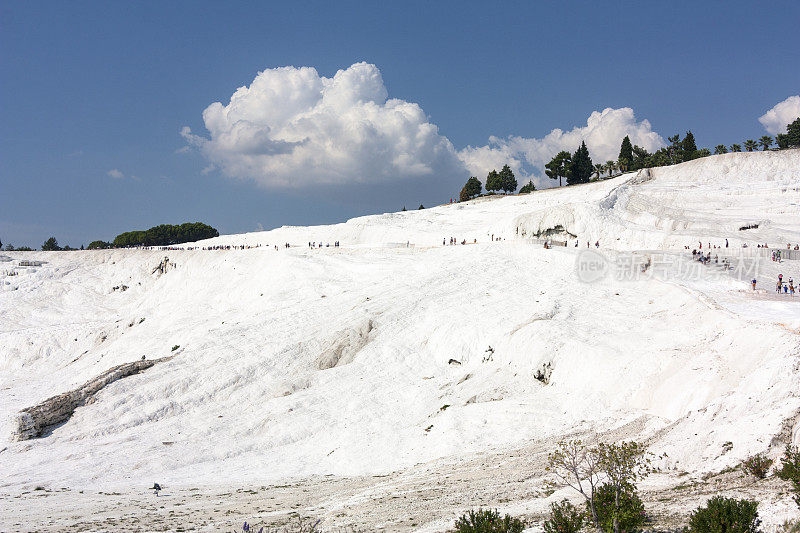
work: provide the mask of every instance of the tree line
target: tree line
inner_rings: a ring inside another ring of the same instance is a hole
[[[192,242],[220,236],[218,230],[204,223],[196,222],[177,225],[163,225],[155,226],[147,230],[125,232],[116,236],[112,242],[97,240],[91,242],[86,249],[99,249],[118,248],[138,246],[168,246],[188,242]],[[41,246],[41,251],[59,251],[78,250],[68,245],[61,247],[55,237],[50,237]],[[27,247],[15,247],[9,244],[4,249],[8,251],[32,251]],[[2,247],[2,241],[0,241],[0,250]],[[82,244],[80,250],[84,249]]]
[[[672,165],[712,155],[708,148],[698,148],[694,136],[690,130],[683,138],[678,134],[668,137],[669,144],[653,153],[648,152],[645,148],[633,144],[627,134],[622,140],[617,161],[610,160],[604,163],[593,163],[586,145],[583,141],[575,152],[562,151],[556,154],[545,166],[545,175],[554,180],[558,180],[560,187],[565,180],[567,185],[586,183],[606,173],[611,176],[618,171],[622,173],[648,168]],[[787,134],[778,134],[775,139],[767,134],[757,140],[749,139],[740,144],[733,144],[729,147],[717,144],[713,154],[722,154],[732,152],[753,151],[758,149],[767,150],[776,142],[778,149],[800,147],[800,117],[787,125]],[[513,172],[506,163],[500,172],[493,170],[489,172],[486,178],[486,191],[491,193],[501,191],[513,193],[518,185]],[[483,185],[477,177],[471,176],[461,191],[459,197],[459,201],[468,201],[481,195]],[[519,192],[524,194],[537,190],[530,180]]]

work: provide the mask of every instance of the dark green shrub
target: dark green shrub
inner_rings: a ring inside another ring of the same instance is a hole
[[[632,532],[644,525],[646,518],[644,505],[632,486],[627,486],[620,496],[619,507],[616,509],[613,485],[606,484],[599,487],[595,493],[595,502],[598,524],[601,530],[607,533],[614,531],[613,521],[616,516],[621,531]],[[587,502],[587,511],[591,513]]]
[[[800,451],[797,447],[791,446],[787,446],[784,455],[781,460],[781,468],[777,473],[778,477],[783,480],[789,481],[792,485],[793,498],[796,504],[800,507]]]
[[[758,517],[757,502],[746,500],[738,500],[716,496],[708,501],[706,507],[700,507],[690,515],[690,531],[694,533],[757,533],[761,522]]]
[[[565,499],[561,502],[551,504],[551,513],[549,518],[545,522],[543,526],[545,533],[577,533],[582,527],[584,520],[584,513],[580,512],[578,508]]]
[[[497,510],[484,510],[480,509],[477,511],[470,511],[466,514],[462,515],[455,523],[455,531],[458,533],[521,533],[525,528],[524,523],[517,518],[512,518],[509,514],[501,518]]]
[[[759,479],[764,479],[767,475],[769,470],[773,463],[773,460],[769,459],[764,456],[759,454],[749,458],[742,463],[742,466],[745,472]]]

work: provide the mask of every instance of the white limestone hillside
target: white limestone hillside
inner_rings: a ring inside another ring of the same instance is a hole
[[[800,444],[800,298],[773,294],[776,274],[800,280],[800,259],[758,264],[758,292],[749,288],[750,273],[725,271],[714,265],[696,269],[683,246],[718,245],[715,255],[734,257],[744,243],[783,247],[800,242],[800,150],[729,154],[575,187],[360,218],[333,226],[286,227],[267,232],[222,236],[194,246],[263,245],[245,250],[123,250],[45,253],[2,252],[0,284],[0,489],[49,484],[60,487],[132,487],[159,481],[174,486],[272,482],[318,475],[352,476],[402,470],[422,462],[489,451],[506,451],[572,434],[591,434],[624,427],[624,437],[648,441],[664,472],[716,472],[758,452],[779,453],[787,441]],[[13,440],[17,413],[55,395],[69,391],[119,364],[172,355],[176,357],[106,386],[66,422],[34,440]],[[576,258],[597,240],[609,261],[657,259],[665,263],[630,281],[609,276],[595,283],[583,283],[575,273]],[[545,249],[530,237],[547,232],[569,237],[569,247]],[[308,250],[307,242],[338,242],[342,246]],[[162,274],[152,271],[166,255],[174,265]],[[478,244],[441,246],[450,236]],[[43,261],[42,266],[18,266],[21,259]]]

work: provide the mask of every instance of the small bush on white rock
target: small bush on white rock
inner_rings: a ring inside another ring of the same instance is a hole
[[[460,517],[455,524],[455,533],[520,533],[525,529],[525,525],[520,519],[507,515],[502,518],[497,510],[484,510],[480,509],[476,511],[472,510]]]

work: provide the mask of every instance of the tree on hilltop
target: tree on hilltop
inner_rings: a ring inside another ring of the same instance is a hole
[[[545,166],[545,174],[552,179],[559,179],[559,186],[562,186],[562,178],[569,178],[570,173],[571,155],[568,151],[561,151],[548,163]]]
[[[529,183],[522,186],[519,192],[521,194],[526,194],[535,191],[536,189],[535,185],[532,182],[532,180],[529,180]]]
[[[52,236],[44,242],[41,248],[42,251],[58,251],[62,249],[58,246],[58,241]]]
[[[570,164],[570,175],[567,181],[569,185],[584,183],[588,183],[590,178],[594,171],[594,167],[585,143],[583,140],[580,146],[572,157]]]
[[[516,191],[518,185],[516,179],[512,170],[506,163],[498,174],[500,182],[501,188],[504,192],[512,192]]]
[[[787,134],[788,146],[793,147],[800,147],[800,116],[791,123],[787,125]]]
[[[620,151],[618,158],[619,169],[623,172],[627,171],[630,167],[633,162],[633,147],[628,135],[626,135],[622,141]]]
[[[633,157],[632,164],[629,170],[636,170],[648,167],[648,160],[651,155],[647,150],[637,145],[633,146]],[[669,153],[666,149],[664,153],[669,163],[672,163],[672,158]]]
[[[477,196],[481,193],[482,187],[482,183],[475,177],[473,176],[468,179],[466,183],[462,189],[459,196],[459,200],[462,202],[469,200]]]
[[[733,152],[741,152],[742,150],[742,149],[741,145],[733,143],[730,147],[730,151]]]
[[[744,146],[747,151],[750,152],[754,151],[758,146],[758,142],[752,139],[749,139],[744,142]]]
[[[763,135],[759,140],[759,145],[763,147],[762,151],[766,151],[773,143],[773,139],[772,137],[768,135]]]
[[[486,191],[499,191],[503,189],[502,181],[499,174],[496,170],[491,170],[487,175],[485,186]]]
[[[717,155],[724,154],[728,152],[727,147],[721,144],[716,146],[714,150],[714,154]]]
[[[681,144],[681,155],[683,161],[689,161],[697,157],[697,146],[693,135],[691,131],[687,131],[686,135]]]

